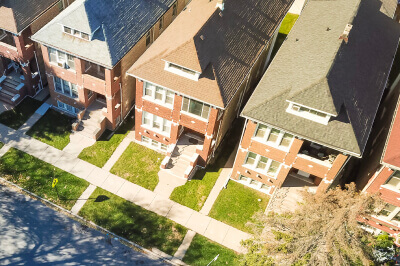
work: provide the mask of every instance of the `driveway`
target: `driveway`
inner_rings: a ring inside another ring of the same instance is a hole
[[[88,228],[60,213],[44,205],[40,202],[18,193],[0,185],[0,265],[105,265],[163,265],[160,261],[126,247],[114,239],[110,240],[103,234],[96,230]]]

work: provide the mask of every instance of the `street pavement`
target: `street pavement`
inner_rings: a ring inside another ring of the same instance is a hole
[[[0,185],[0,265],[165,265],[158,259],[135,251],[94,229],[88,228],[64,215],[44,205],[40,202]]]

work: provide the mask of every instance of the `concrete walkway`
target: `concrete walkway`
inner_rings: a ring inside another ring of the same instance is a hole
[[[125,137],[122,141],[109,159],[103,167],[102,169],[107,170],[105,171],[110,171],[113,166],[118,160],[129,145],[132,141],[132,140],[127,137]]]
[[[190,230],[189,229],[185,237],[184,238],[182,243],[174,255],[174,257],[180,260],[182,260],[190,246],[191,243],[193,239],[196,234],[194,231]]]
[[[77,200],[74,206],[72,207],[71,212],[74,214],[78,214],[80,210],[84,205],[90,197],[90,196],[94,191],[97,187],[95,185],[91,184],[87,187],[87,188]]]
[[[232,171],[233,164],[235,159],[236,152],[238,147],[236,147],[230,156],[220,174],[217,180],[201,210],[199,212],[205,215],[208,215],[212,208],[220,192],[229,178]]]
[[[9,146],[18,149],[49,163],[59,168],[87,181],[93,185],[98,186],[106,190],[138,205],[176,222],[199,234],[203,235],[211,240],[238,252],[245,252],[240,244],[241,240],[249,238],[249,234],[232,227],[170,200],[168,198],[146,189],[110,173],[87,162],[79,159],[69,153],[57,149],[22,133],[0,124],[0,141]]]
[[[80,134],[73,131],[70,135],[70,140],[69,144],[62,150],[69,154],[77,158],[84,148],[94,145],[96,141]]]

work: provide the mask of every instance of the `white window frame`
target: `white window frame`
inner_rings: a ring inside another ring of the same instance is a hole
[[[289,102],[289,104],[286,110],[286,112],[290,113],[294,115],[308,119],[322,124],[327,125],[332,115],[325,112],[299,104],[291,102]],[[324,117],[319,116],[315,114],[310,113],[310,111],[318,112],[319,113],[327,115]],[[309,110],[307,111],[300,111],[300,108],[303,108]]]
[[[168,145],[157,141],[145,136],[142,136],[141,141],[143,145],[148,147],[152,149],[156,148],[161,151],[163,152],[167,152],[168,149]],[[158,143],[157,146],[156,146],[152,144],[156,142]]]
[[[48,47],[49,62],[54,65],[60,66],[61,63],[62,67],[68,70],[72,71],[76,71],[75,64],[75,58],[74,56],[64,52],[51,47]],[[51,50],[55,51],[56,58],[56,62],[52,61],[51,58],[50,53],[51,55]],[[69,61],[74,61],[74,64],[72,68],[69,63]],[[68,56],[72,57],[72,60],[68,60]],[[58,58],[63,57],[61,60]],[[64,54],[64,56],[60,56],[63,54]]]
[[[398,193],[400,193],[400,181],[399,184],[395,187],[387,183],[393,178],[396,178],[400,180],[400,171],[393,171],[395,172],[391,175],[390,176],[382,186],[383,187]]]
[[[75,37],[82,39],[86,41],[90,41],[91,39],[91,34],[90,34],[83,32],[80,31],[64,25],[62,25],[62,28],[64,33],[72,36]],[[89,37],[87,39],[82,36],[85,34]],[[67,32],[66,29],[67,28],[71,30],[71,33]],[[76,36],[75,33],[78,33]]]
[[[295,136],[294,135],[284,131],[264,125],[260,123],[258,123],[255,131],[252,138],[257,141],[268,145],[285,151],[288,151],[292,145],[295,138]],[[289,145],[286,147],[282,145],[282,142],[285,134],[289,134],[293,136]],[[271,141],[267,141],[270,136],[272,130],[276,130],[280,132],[279,133],[277,140],[275,142]],[[260,126],[266,126],[267,128],[264,137],[257,137],[256,135],[258,131]]]
[[[79,93],[77,85],[68,81],[62,79],[58,77],[53,76],[54,88],[55,92],[60,93],[68,97],[75,99],[79,97]],[[57,90],[56,82],[56,78],[60,79],[61,81],[61,91]],[[70,83],[69,84],[70,91],[69,93],[65,92],[64,86],[64,82]],[[76,89],[76,96],[73,96],[73,85]]]
[[[168,108],[172,109],[173,107],[175,95],[175,93],[171,91],[164,88],[158,86],[152,83],[146,81],[144,82],[143,91],[143,98],[147,100],[153,101],[158,104],[162,105]],[[162,90],[161,95],[162,93],[162,100],[156,99],[155,94],[157,89],[161,89]],[[172,94],[173,96],[172,103],[168,103],[166,102],[167,96],[167,94]],[[146,90],[150,90],[151,91],[151,95],[146,95]]]
[[[259,173],[266,175],[275,179],[276,179],[278,174],[280,171],[282,165],[283,164],[279,162],[271,159],[267,157],[263,156],[260,155],[250,151],[248,151],[248,152],[245,159],[243,163],[243,166],[249,169],[251,169]],[[273,160],[274,161],[280,164],[277,170],[273,175],[267,172],[270,170]],[[248,164],[246,163],[250,153],[252,153],[256,155],[255,161],[254,164]],[[261,159],[262,158],[268,159],[267,160],[265,169],[256,168],[259,163]]]
[[[165,65],[164,70],[168,71],[170,72],[181,76],[195,81],[199,81],[198,80],[201,73],[179,65],[165,61]]]
[[[163,135],[169,137],[170,135],[171,130],[172,122],[164,118],[158,116],[154,114],[144,111],[142,113],[142,127],[153,131]],[[160,122],[160,129],[158,129],[154,127],[153,126],[154,123],[158,118]],[[149,116],[150,121],[150,125],[145,124],[145,119],[147,113]],[[166,125],[169,129],[170,130],[166,131],[163,130]]]
[[[266,194],[270,194],[272,187],[272,186],[265,184],[257,180],[255,180],[251,178],[244,175],[240,174],[238,179],[237,182],[238,182],[253,189],[255,189],[261,192]],[[257,182],[257,185],[252,184],[252,182]],[[263,186],[265,186],[268,188],[263,188]]]
[[[185,114],[196,118],[204,121],[208,121],[209,119],[210,114],[212,109],[212,106],[203,102],[189,98],[184,96],[183,98],[182,96],[182,103],[181,112]],[[195,101],[200,103],[203,105],[202,108],[202,112],[200,116],[196,114],[189,112],[190,102],[190,101]],[[204,111],[204,106],[208,106],[209,108],[208,114],[206,119],[202,116]],[[187,111],[185,110],[183,110],[184,104],[183,104],[185,99],[186,99],[189,101],[188,103],[188,107]]]
[[[79,109],[70,105],[66,104],[65,103],[58,100],[57,101],[57,106],[58,108],[71,114],[77,115],[80,111]],[[68,108],[69,106],[71,109],[70,111]],[[72,110],[74,111],[71,111]]]
[[[398,207],[392,204],[386,203],[387,205],[391,205],[395,207],[396,208],[392,211],[390,213],[388,216],[384,216],[379,214],[379,213],[375,216],[374,217],[388,222],[395,223],[398,225],[400,225],[400,221],[396,221],[392,219],[400,212],[400,207]]]

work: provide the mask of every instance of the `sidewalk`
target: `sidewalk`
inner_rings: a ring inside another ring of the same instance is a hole
[[[87,181],[93,185],[98,186],[108,191],[134,203],[142,207],[174,221],[199,234],[203,235],[211,240],[238,252],[245,252],[240,244],[241,240],[249,238],[249,234],[232,227],[170,200],[169,199],[154,192],[141,187],[78,158],[64,151],[59,150],[22,133],[0,124],[0,141],[9,146],[23,151]]]

